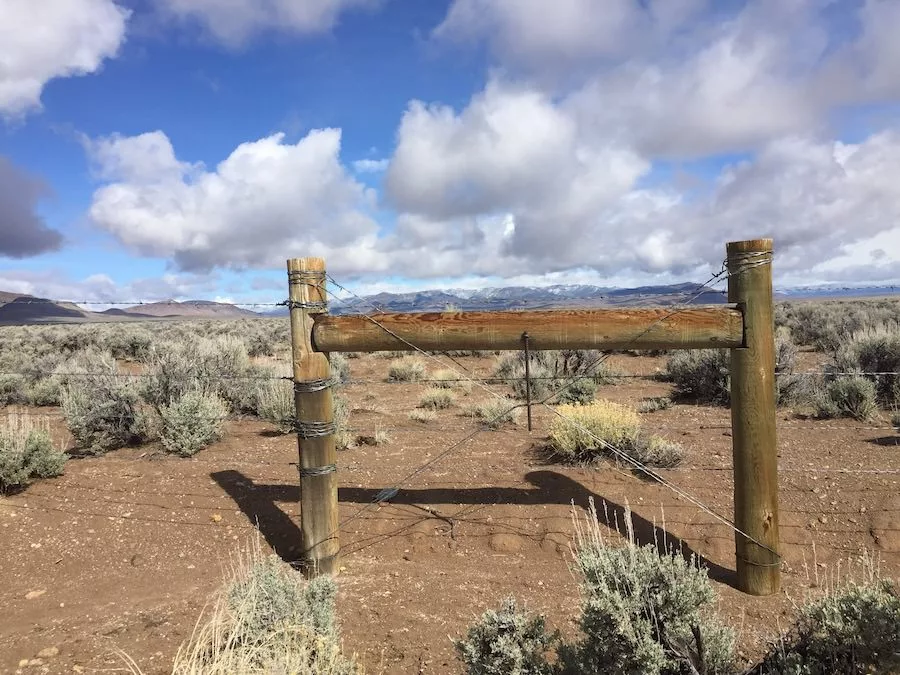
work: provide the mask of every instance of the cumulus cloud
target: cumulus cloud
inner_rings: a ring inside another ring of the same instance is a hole
[[[106,183],[95,192],[89,214],[96,225],[112,234],[129,249],[143,255],[170,258],[181,270],[194,271],[223,267],[235,268],[281,266],[287,256],[326,255],[339,267],[358,260],[359,247],[372,249],[378,228],[368,214],[373,197],[365,187],[349,176],[339,159],[340,131],[331,129],[313,131],[295,144],[285,143],[283,133],[240,145],[213,170],[178,159],[169,139],[161,130],[127,138],[117,135],[88,142],[88,151],[94,163],[96,175]]]
[[[48,188],[43,182],[28,175],[16,168],[9,160],[0,155],[0,256],[15,258],[23,258],[58,249],[62,243],[62,236],[57,231],[50,229],[36,211],[37,201],[48,194]]]
[[[219,288],[220,280],[217,274],[166,274],[159,277],[138,278],[126,283],[117,282],[106,274],[95,274],[79,279],[69,277],[65,272],[58,270],[2,270],[0,274],[0,287],[5,291],[18,293],[56,300],[86,301],[85,309],[99,311],[111,306],[121,307],[118,303],[138,301],[150,302],[169,299],[182,300],[198,299],[216,293]]]
[[[36,2],[25,0],[0,0],[0,115],[17,116],[40,106],[41,94],[46,83],[55,78],[89,74],[97,71],[105,60],[115,56],[124,40],[126,25],[130,12],[110,0],[43,0]]]
[[[353,168],[358,173],[381,173],[389,166],[389,159],[380,159],[376,160],[370,159],[361,159],[353,162]]]
[[[334,26],[342,12],[354,9],[375,7],[383,0],[259,0],[232,0],[225,2],[218,0],[162,0],[162,5],[166,11],[178,18],[195,20],[214,38],[230,46],[239,46],[256,34],[270,29],[298,34],[311,34],[327,31]]]

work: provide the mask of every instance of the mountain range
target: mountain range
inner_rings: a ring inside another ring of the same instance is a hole
[[[492,311],[581,307],[670,305],[687,302],[694,304],[721,304],[727,301],[725,292],[695,284],[681,284],[620,288],[585,285],[558,285],[543,287],[516,286],[478,289],[431,290],[401,293],[382,293],[330,303],[329,311],[334,314],[377,311],[398,312],[430,312],[452,309],[463,311]],[[137,321],[175,319],[234,319],[287,316],[287,308],[279,308],[266,312],[255,312],[232,304],[201,300],[165,300],[94,312],[85,309],[77,304],[41,298],[29,295],[0,291],[0,325],[44,323]],[[776,292],[776,300],[839,298],[894,295],[897,287],[835,288],[810,288],[788,289]]]

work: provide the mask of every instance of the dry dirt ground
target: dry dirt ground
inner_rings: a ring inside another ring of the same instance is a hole
[[[536,409],[534,433],[521,426],[481,433],[417,477],[389,505],[371,506],[372,498],[476,427],[476,420],[459,415],[462,407],[489,397],[478,388],[426,425],[407,419],[425,385],[382,383],[389,361],[370,357],[351,361],[353,377],[367,382],[346,387],[354,409],[351,423],[364,434],[386,429],[392,441],[380,447],[363,446],[340,452],[340,502],[343,554],[338,603],[346,645],[374,673],[460,673],[451,642],[484,610],[511,593],[564,631],[572,631],[579,597],[577,580],[571,572],[572,502],[581,514],[592,497],[605,521],[622,523],[626,506],[632,509],[636,536],[642,543],[665,539],[701,556],[720,595],[720,610],[738,631],[742,654],[752,658],[777,629],[788,624],[796,603],[837,575],[864,549],[879,557],[882,575],[900,575],[900,447],[891,429],[849,421],[798,420],[788,411],[778,411],[784,592],[774,597],[750,598],[733,589],[733,531],[669,490],[611,466],[576,468],[549,463],[539,451],[551,417]],[[166,673],[179,644],[186,639],[233,557],[257,532],[286,559],[296,557],[299,518],[295,438],[274,435],[266,423],[232,422],[225,440],[189,459],[164,456],[153,446],[120,450],[103,457],[69,461],[64,477],[38,482],[21,493],[0,500],[0,673],[127,672],[118,650],[129,654],[145,673]],[[661,473],[713,509],[730,517],[732,498],[728,409],[680,405],[644,416],[645,428],[684,444],[684,465]],[[648,379],[630,379],[601,389],[600,396],[631,403],[668,392],[668,386]],[[657,358],[615,356],[613,362],[622,372],[651,373],[663,363]],[[464,366],[487,373],[488,360],[464,359]]]

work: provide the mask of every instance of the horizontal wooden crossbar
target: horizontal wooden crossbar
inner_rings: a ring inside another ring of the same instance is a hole
[[[381,313],[369,317],[357,315],[342,316],[316,315],[312,333],[313,349],[322,352],[342,352],[411,351],[410,343],[421,349],[431,351],[460,350],[517,350],[523,347],[523,333],[528,333],[530,350],[568,349],[664,349],[735,348],[743,345],[743,319],[741,311],[733,306],[717,305],[679,309],[665,308],[557,310],[486,312]]]

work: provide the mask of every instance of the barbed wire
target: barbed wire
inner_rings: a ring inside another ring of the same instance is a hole
[[[780,555],[773,549],[742,530],[731,520],[715,511],[695,497],[669,481],[624,451],[607,442],[592,431],[549,405],[549,401],[558,396],[603,363],[611,355],[607,353],[597,359],[585,369],[585,373],[570,379],[569,383],[540,400],[537,404],[545,406],[564,421],[577,427],[615,456],[672,491],[729,527],[746,539],[767,550],[780,560]],[[438,455],[416,469],[377,495],[373,503],[386,500],[396,495],[402,487],[428,468],[453,452],[477,435],[482,430],[476,430],[460,439]],[[730,271],[724,262],[720,271],[713,274],[711,278],[700,286],[703,290],[698,296],[704,293],[711,283],[719,281],[726,275],[730,277],[762,264],[771,264],[771,253],[757,257],[753,262],[749,260],[736,271]],[[690,306],[691,298],[686,303],[653,322],[643,331],[634,337],[629,344],[633,344],[658,324]],[[398,335],[368,315],[362,315],[367,319],[414,350],[431,356],[408,340]],[[341,529],[364,513],[373,504],[368,504],[351,517],[339,523],[338,529]],[[514,410],[526,404],[517,404],[491,419],[489,423],[496,423]],[[329,277],[333,284],[345,291],[345,288]]]

